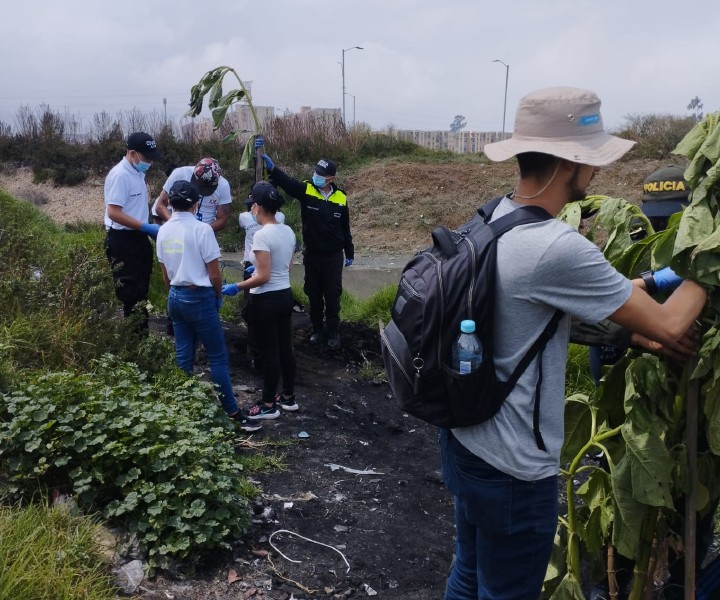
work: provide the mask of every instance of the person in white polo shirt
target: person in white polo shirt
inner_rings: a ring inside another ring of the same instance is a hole
[[[209,157],[201,159],[195,166],[176,167],[169,175],[158,198],[153,206],[153,211],[160,219],[167,221],[170,217],[169,190],[176,181],[188,181],[195,187],[200,196],[195,215],[197,219],[210,225],[214,232],[222,230],[226,227],[232,203],[230,184],[222,175],[222,171],[217,160]]]
[[[147,299],[153,262],[152,246],[148,238],[157,236],[159,225],[148,223],[149,217],[148,195],[145,176],[154,161],[163,159],[154,139],[146,132],[135,132],[128,136],[126,156],[107,174],[104,186],[105,215],[104,222],[107,233],[104,243],[105,253],[113,269],[113,276],[117,298],[123,303],[124,316],[128,317],[138,303]],[[147,316],[141,326],[147,330]]]
[[[292,319],[293,301],[289,273],[290,265],[295,247],[295,235],[291,228],[278,222],[276,216],[278,209],[284,204],[284,200],[270,182],[261,181],[255,184],[251,191],[252,213],[262,227],[254,236],[252,250],[255,255],[256,268],[250,279],[222,286],[222,294],[233,296],[244,290],[250,290],[250,318],[256,331],[263,363],[263,385],[262,398],[248,410],[248,418],[252,420],[279,418],[279,406],[288,411],[295,411],[299,408],[295,400],[294,387],[296,365],[292,344]],[[282,393],[276,393],[281,374],[282,378]]]
[[[219,263],[220,249],[210,226],[196,219],[196,210],[201,197],[196,188],[189,181],[177,181],[170,189],[169,201],[173,209],[171,219],[161,227],[157,239],[157,254],[168,291],[168,313],[174,322],[176,357],[177,365],[188,374],[192,374],[196,342],[201,341],[206,350],[213,383],[217,386],[221,403],[229,417],[238,421],[245,431],[259,430],[259,425],[247,421],[246,416],[237,404],[230,379],[228,355],[219,314],[222,303],[222,280]]]

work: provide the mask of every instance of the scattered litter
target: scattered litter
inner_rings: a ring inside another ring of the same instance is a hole
[[[354,411],[351,410],[340,406],[337,404],[333,404],[333,406],[339,410],[350,414],[354,414]]]
[[[310,437],[308,433],[304,431],[302,431],[297,434],[298,439],[299,438],[308,438]]]
[[[293,508],[294,504],[293,502],[285,502],[283,505],[283,509],[286,510]]]
[[[334,547],[330,545],[310,539],[292,531],[282,529],[274,532],[269,536],[268,542],[273,549],[284,558],[290,562],[298,564],[303,561],[291,559],[281,552],[272,542],[272,538],[279,533],[284,533],[298,537],[304,540],[330,549],[340,554],[347,567],[346,573],[350,571],[350,566],[344,554]]]
[[[392,580],[388,581],[388,588],[391,589],[395,589],[399,587],[399,583],[395,580]]]
[[[227,580],[230,585],[241,578],[237,575],[237,572],[233,569],[231,569],[228,573],[228,575]]]
[[[329,468],[333,471],[340,469],[350,473],[361,475],[383,475],[386,473],[378,472],[371,470],[360,470],[340,465],[331,463],[323,465]]]
[[[370,443],[365,441],[359,440],[358,440],[361,445],[368,446],[369,444]]]
[[[236,385],[232,388],[235,393],[241,392],[248,393],[252,393],[255,391],[254,388],[246,385]]]
[[[363,584],[362,586],[363,588],[366,592],[368,596],[376,596],[377,592],[371,587],[367,584]]]
[[[263,549],[252,549],[251,551],[253,555],[263,558],[268,556],[268,551]]]
[[[348,531],[348,527],[343,525],[335,525],[334,528],[335,531],[339,533],[346,532]]]

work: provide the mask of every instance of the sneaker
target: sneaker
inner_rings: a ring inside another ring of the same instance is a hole
[[[262,402],[258,402],[250,407],[247,412],[247,418],[251,420],[264,420],[275,419],[279,417],[280,413],[275,402],[269,407]]]
[[[327,346],[332,350],[339,350],[341,346],[340,336],[339,332],[332,332],[328,334],[328,339]]]
[[[242,430],[248,432],[254,432],[259,430],[263,427],[260,424],[253,421],[250,421],[244,411],[242,409],[229,417],[236,421],[239,425]]]
[[[296,403],[294,394],[288,398],[286,398],[281,394],[277,394],[275,398],[275,402],[284,410],[292,412],[299,410],[299,405]]]

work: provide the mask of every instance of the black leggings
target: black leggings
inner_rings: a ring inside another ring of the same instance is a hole
[[[293,302],[291,288],[287,289],[250,295],[249,306],[249,318],[252,323],[252,328],[261,353],[264,378],[262,400],[267,403],[273,402],[276,394],[279,380],[282,373],[282,393],[286,396],[291,396],[294,392],[294,385],[296,366],[292,343],[292,310]]]

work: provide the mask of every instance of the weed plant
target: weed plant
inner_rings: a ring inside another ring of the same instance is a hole
[[[60,599],[111,600],[117,597],[109,576],[107,565],[98,551],[96,543],[97,527],[90,519],[73,515],[64,507],[50,508],[44,505],[30,505],[23,507],[0,506],[0,598],[19,600],[53,600]]]
[[[18,375],[13,390],[0,396],[0,493],[11,500],[28,500],[44,489],[57,489],[74,497],[80,510],[94,512],[136,534],[151,566],[166,568],[191,563],[210,550],[229,548],[231,542],[245,534],[252,515],[247,503],[258,491],[244,476],[251,465],[233,451],[233,424],[219,407],[211,385],[188,377],[175,368],[150,381],[136,366],[107,356],[88,364],[88,373],[27,371]],[[267,467],[277,463],[255,459],[252,468]]]
[[[97,226],[83,226],[64,231],[33,206],[0,192],[0,207],[3,217],[0,227],[0,303],[3,307],[0,316],[0,383],[19,368],[45,368],[49,369],[82,368],[92,359],[109,352],[134,361],[151,373],[172,367],[173,348],[163,339],[135,334],[132,324],[120,318],[111,273],[103,249],[104,232]],[[159,268],[155,268],[150,298],[164,309],[166,295]]]

